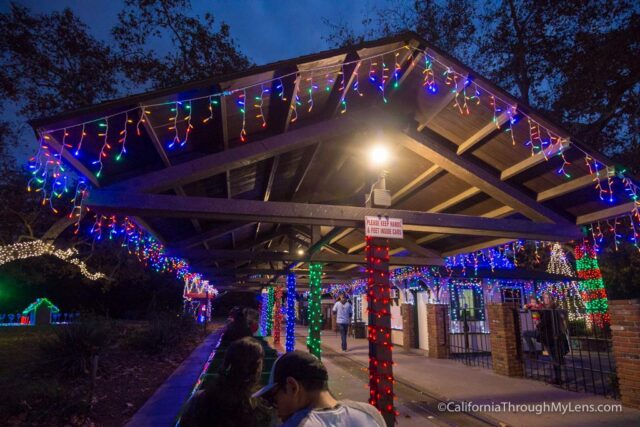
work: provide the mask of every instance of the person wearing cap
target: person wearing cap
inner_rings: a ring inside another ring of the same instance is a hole
[[[352,313],[352,308],[351,304],[347,299],[345,292],[341,293],[338,301],[334,305],[332,310],[336,316],[336,322],[340,333],[341,339],[341,345],[342,351],[347,351],[347,334],[349,325],[351,321]]]
[[[326,426],[345,427],[386,427],[385,421],[376,408],[367,403],[357,402],[347,400],[337,401],[330,393],[328,387],[328,374],[326,368],[318,358],[309,353],[301,351],[292,351],[279,357],[272,367],[268,384],[253,395],[253,397],[262,397],[272,406],[276,408],[278,415],[283,422],[282,427],[322,427]]]

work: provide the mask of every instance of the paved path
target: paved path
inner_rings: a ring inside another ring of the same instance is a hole
[[[181,407],[188,397],[200,375],[206,362],[219,340],[223,329],[219,328],[211,333],[171,375],[156,391],[135,414],[125,426],[130,427],[164,427],[174,426]]]
[[[421,354],[405,351],[397,345],[394,349],[394,376],[397,381],[398,409],[401,413],[398,425],[402,426],[416,416],[432,424],[463,425],[489,423],[516,426],[581,426],[590,425],[635,426],[640,425],[640,411],[624,407],[621,412],[581,413],[556,413],[547,411],[543,413],[487,411],[475,413],[483,420],[450,417],[451,413],[439,411],[437,404],[441,402],[472,402],[478,404],[498,404],[509,401],[512,405],[541,405],[544,401],[550,405],[555,402],[574,405],[593,404],[618,404],[618,401],[587,393],[578,393],[565,390],[534,380],[501,376],[488,369],[468,366],[451,360],[431,359]],[[344,369],[339,360],[349,360],[361,369],[365,376],[368,363],[368,343],[366,339],[349,339],[349,351],[345,353],[340,352],[339,336],[331,331],[322,331],[323,359],[327,364],[331,374],[344,375]],[[343,392],[347,398],[367,401],[367,394],[356,393],[356,387],[350,387]],[[304,349],[302,336],[298,343],[298,349]],[[332,370],[329,365],[335,365],[342,370]],[[305,334],[299,327],[300,336]],[[433,418],[428,418],[430,412]]]

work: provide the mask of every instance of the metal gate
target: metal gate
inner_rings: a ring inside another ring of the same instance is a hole
[[[449,323],[450,327],[449,334],[449,358],[471,366],[479,366],[492,369],[491,346],[488,323],[485,319],[485,313],[483,309],[472,309],[464,308],[455,313],[449,312]]]
[[[520,334],[522,342],[522,357],[526,377],[547,382],[569,390],[588,392],[617,398],[619,394],[612,349],[611,334],[608,326],[602,327],[591,323],[588,318],[570,318],[565,310],[553,309],[538,309],[530,311],[518,310],[520,318],[520,326],[516,332]]]

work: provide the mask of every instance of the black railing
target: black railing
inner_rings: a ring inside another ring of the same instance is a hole
[[[522,345],[522,357],[526,377],[548,382],[569,390],[589,392],[617,398],[619,394],[612,350],[610,330],[590,323],[588,318],[574,316],[570,318],[565,310],[540,309],[527,311],[519,310]]]
[[[485,320],[485,313],[479,309],[463,309],[455,313],[450,313],[449,326],[450,324],[449,337],[449,358],[456,360],[471,366],[479,366],[487,368],[492,368],[490,334],[489,336],[488,324]]]

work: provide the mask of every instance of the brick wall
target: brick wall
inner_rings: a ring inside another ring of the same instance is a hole
[[[401,304],[401,310],[403,329],[403,345],[404,349],[408,350],[412,348],[418,348],[418,338],[415,332],[415,325],[414,310],[417,308],[411,304]]]
[[[428,356],[432,358],[448,358],[449,354],[449,345],[448,334],[449,328],[448,305],[444,304],[427,304],[427,327],[429,339],[428,342]]]
[[[609,310],[611,318],[611,325],[614,355],[622,403],[630,407],[640,408],[640,299],[633,300],[613,300],[609,302]]]
[[[499,304],[486,304],[491,333],[490,334],[493,371],[502,375],[518,377],[524,375],[524,369],[522,360],[520,356],[520,343],[516,331],[516,318],[513,311],[517,309],[517,305],[509,304],[497,303]]]

